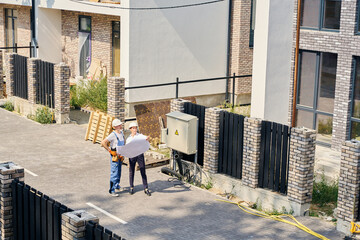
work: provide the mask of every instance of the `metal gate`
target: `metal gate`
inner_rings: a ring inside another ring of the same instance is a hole
[[[47,106],[54,109],[54,64],[49,62],[41,61],[37,61],[37,67],[36,65],[37,71],[38,83],[36,87],[36,95],[37,97],[36,102],[39,104]]]
[[[13,219],[14,235],[14,239],[23,240],[23,239],[44,240],[61,240],[61,214],[66,212],[73,211],[73,210],[50,198],[42,193],[18,180],[14,180],[12,183]]]
[[[243,150],[243,138],[244,120],[244,116],[223,111],[220,115],[220,123],[219,146],[219,153],[218,172],[227,174],[236,178],[241,179],[242,177]]]
[[[22,56],[18,55],[14,55],[14,87],[14,96],[20,97],[21,98],[28,99],[28,86],[27,65],[27,57]]]
[[[287,187],[289,154],[290,132],[291,128],[289,126],[267,121],[262,121],[261,136],[260,156],[259,173],[259,188],[266,188],[285,194],[287,193]]]
[[[184,103],[184,113],[191,114],[189,115],[197,116],[199,120],[198,137],[198,148],[197,163],[202,166],[203,166],[204,152],[204,135],[205,115],[205,111],[206,107],[189,102]],[[183,159],[194,162],[194,155],[188,155],[184,154]]]

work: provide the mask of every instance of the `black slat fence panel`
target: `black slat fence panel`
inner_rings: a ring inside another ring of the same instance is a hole
[[[189,102],[184,103],[184,113],[192,115],[198,117],[199,120],[198,125],[198,146],[197,159],[197,163],[201,166],[203,166],[204,150],[204,133],[205,127],[204,129],[205,123],[205,111],[206,107]],[[195,158],[195,154],[191,155],[189,155],[183,154],[183,159],[193,162]]]
[[[219,147],[219,153],[218,172],[226,174],[234,177],[240,179],[242,178],[242,172],[243,150],[243,138],[244,120],[244,116],[232,113],[225,111],[220,112]]]
[[[40,104],[53,108],[55,103],[54,100],[54,64],[49,62],[42,61],[38,61],[37,64],[37,73],[38,83],[36,87],[37,95],[37,103]]]
[[[28,99],[28,87],[27,66],[27,57],[26,57],[19,55],[14,55],[14,86],[13,84],[14,90],[14,95],[21,98]]]
[[[14,239],[25,240],[25,239],[38,240],[44,239],[47,240],[61,240],[61,215],[66,212],[73,211],[73,210],[57,202],[33,188],[17,180],[14,180],[11,185],[12,189],[13,213]]]
[[[282,124],[266,121],[262,121],[261,130],[260,160],[259,171],[259,188],[266,188],[283,194],[287,193],[288,164],[289,159],[290,127]]]

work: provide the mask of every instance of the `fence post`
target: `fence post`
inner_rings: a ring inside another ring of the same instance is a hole
[[[190,102],[189,100],[179,99],[173,99],[172,101],[171,99],[170,108],[170,112],[178,111],[180,112],[184,112],[184,106],[185,102]]]
[[[70,67],[64,63],[61,63],[54,66],[54,86],[55,112],[55,116],[56,122],[61,124],[70,122],[69,121],[70,105]]]
[[[1,239],[12,239],[14,233],[13,224],[13,210],[12,195],[12,191],[11,184],[14,179],[18,179],[20,181],[24,181],[24,168],[18,166],[12,162],[0,163],[0,182],[1,186],[0,209],[1,209],[0,214],[0,223]]]
[[[99,218],[89,213],[84,210],[78,210],[76,211],[64,213],[62,215],[62,227],[61,225],[62,233],[62,239],[65,240],[81,239],[85,239],[86,224],[88,221],[99,222]]]
[[[5,67],[6,85],[6,90],[7,96],[8,98],[12,96],[14,96],[14,67],[15,63],[14,61],[16,53],[6,53],[5,56]]]
[[[0,99],[4,98],[4,91],[3,76],[4,71],[3,66],[3,52],[4,51],[0,50]]]
[[[220,113],[225,110],[217,108],[207,108],[205,109],[204,144],[204,159],[203,166],[204,170],[214,174],[218,172],[219,143],[220,119]]]
[[[290,145],[289,163],[288,182],[288,186],[287,195],[292,207],[294,211],[294,215],[302,215],[310,206],[312,198],[312,194],[314,173],[315,155],[315,151],[316,131],[305,128],[291,128]]]
[[[338,189],[338,194],[337,213],[338,217],[337,224],[337,230],[342,232],[346,234],[350,234],[351,221],[359,220],[359,212],[360,172],[360,141],[354,140],[343,142],[341,153],[341,157],[340,172]]]
[[[109,77],[107,83],[107,111],[108,115],[112,116],[119,119],[122,121],[126,120],[125,119],[125,80],[124,78],[114,77]]]
[[[39,80],[37,73],[37,62],[41,61],[40,60],[36,58],[29,58],[27,63],[28,71],[28,101],[33,104],[37,103],[36,102],[37,96],[37,91],[36,91]]]
[[[260,157],[261,130],[261,125],[262,121],[260,119],[252,118],[244,118],[244,138],[243,157],[242,180],[242,184],[249,187],[254,188],[258,187],[258,180]]]

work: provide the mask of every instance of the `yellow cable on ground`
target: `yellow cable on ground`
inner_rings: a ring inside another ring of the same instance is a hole
[[[360,225],[353,222],[351,222],[351,227],[350,232],[353,233],[360,233]]]
[[[237,205],[240,209],[247,213],[260,217],[266,218],[267,219],[271,219],[277,221],[283,222],[294,226],[318,238],[324,240],[331,240],[313,231],[305,226],[295,219],[295,217],[291,215],[286,214],[278,215],[271,215],[257,211],[253,209],[240,205],[240,203],[236,203],[229,201],[217,199],[215,200],[219,201],[229,203]],[[291,219],[296,222],[296,223],[283,219],[283,217],[287,217]]]

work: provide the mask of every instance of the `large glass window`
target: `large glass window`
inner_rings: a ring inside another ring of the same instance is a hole
[[[112,22],[112,65],[112,72],[113,76],[120,76],[120,23],[119,21],[116,21]]]
[[[91,63],[91,17],[87,16],[79,16],[79,34],[78,32],[79,38],[79,75],[85,77],[87,76]]]
[[[256,0],[251,0],[251,10],[250,27],[250,33],[249,46],[251,49],[254,45],[254,36],[255,24],[256,8]]]
[[[302,0],[301,13],[301,17],[300,21],[302,27],[315,29],[322,30],[339,30],[340,28],[341,0]]]
[[[5,41],[6,47],[14,47],[11,51],[16,51],[15,46],[16,48],[17,40],[17,10],[13,9],[5,9]]]
[[[351,125],[351,131],[350,136],[352,139],[355,138],[359,140],[360,140],[360,57],[355,57],[354,60],[355,66],[353,76],[353,83],[352,104]]]
[[[307,51],[300,51],[300,57],[298,87],[296,125],[318,130],[318,141],[319,141],[331,144],[332,128],[332,119],[334,106],[335,88],[337,61],[337,55],[332,53],[313,52]]]

